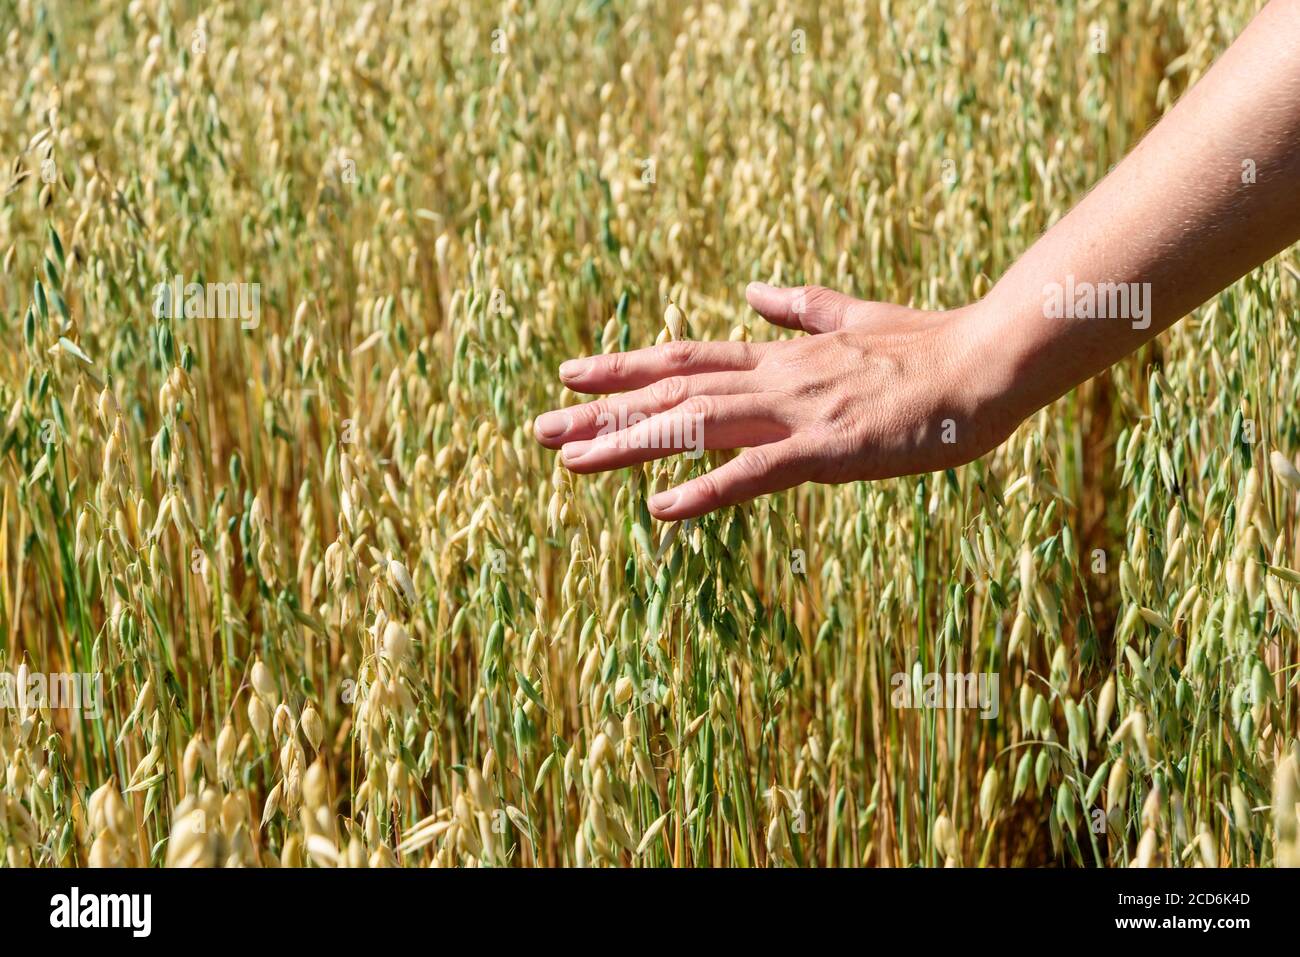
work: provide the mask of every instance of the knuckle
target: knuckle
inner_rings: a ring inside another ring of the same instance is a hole
[[[688,389],[685,377],[679,376],[672,376],[654,383],[651,387],[651,398],[659,406],[663,408],[673,408],[687,399]]]
[[[606,400],[601,400],[586,405],[580,410],[573,413],[575,424],[582,426],[591,427],[599,430],[605,427],[613,416],[613,409]]]
[[[691,364],[697,354],[698,350],[696,343],[689,340],[676,340],[664,344],[660,347],[664,358],[668,363],[674,366],[683,366]]]
[[[602,357],[603,361],[603,370],[607,375],[617,378],[625,374],[627,370],[627,363],[626,354],[615,352]]]
[[[756,478],[766,475],[775,467],[776,458],[769,448],[762,446],[757,446],[748,450],[744,458],[744,471],[747,478]]]
[[[838,317],[842,310],[843,301],[839,293],[824,286],[816,285],[807,287],[804,294],[809,310],[829,316]]]
[[[881,350],[873,351],[860,349],[854,357],[868,364],[870,373],[880,381],[894,381],[907,379],[907,365],[902,356]]]
[[[712,396],[700,395],[686,399],[677,409],[685,415],[698,416],[707,419],[715,419],[718,409],[718,403]]]

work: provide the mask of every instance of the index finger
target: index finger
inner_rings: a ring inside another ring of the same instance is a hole
[[[716,342],[688,340],[678,340],[647,348],[570,360],[560,365],[560,376],[566,387],[576,392],[593,394],[618,392],[643,387],[668,376],[711,372],[751,370],[758,364],[757,346],[753,343],[734,341]]]

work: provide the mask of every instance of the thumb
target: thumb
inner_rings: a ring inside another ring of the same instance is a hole
[[[746,288],[746,298],[751,307],[770,322],[788,328],[797,329],[813,334],[832,332],[841,328],[850,314],[850,308],[858,302],[854,298],[820,286],[804,286],[780,288],[754,281]]]

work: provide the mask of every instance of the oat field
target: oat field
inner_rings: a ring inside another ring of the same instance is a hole
[[[1300,257],[1294,249],[1249,275],[1135,356],[1037,414],[990,456],[956,471],[877,483],[805,487],[678,526],[651,521],[646,496],[724,453],[596,476],[571,475],[532,436],[532,417],[568,401],[555,372],[564,358],[646,346],[666,337],[665,313],[696,340],[782,336],[744,305],[746,282],[819,283],[869,298],[942,309],[974,300],[1121,156],[1245,26],[1255,1],[910,0],[689,3],[648,0],[211,2],[0,0],[0,324],[0,840],[5,866],[1273,866],[1299,863],[1300,518]],[[932,676],[979,675],[983,708],[927,699]]]

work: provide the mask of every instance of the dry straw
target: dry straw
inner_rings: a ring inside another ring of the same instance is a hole
[[[1247,19],[1255,2],[1092,3],[1087,13],[1019,3],[590,4],[362,3],[207,6],[201,19],[178,19],[176,3],[116,0],[87,18],[76,4],[4,5],[0,315],[9,334],[0,362],[0,664],[9,675],[102,674],[102,716],[28,704],[0,709],[0,843],[7,865],[415,866],[1264,865],[1298,863],[1296,748],[1300,594],[1297,276],[1294,254],[1251,274],[1145,351],[1036,416],[987,459],[946,475],[791,492],[678,527],[651,522],[646,497],[718,459],[670,459],[606,477],[570,477],[531,437],[532,416],[571,401],[552,374],[562,359],[673,340],[771,337],[741,305],[746,282],[821,283],[868,297],[938,308],[970,301],[1122,155]],[[154,314],[154,285],[177,274],[201,283],[260,283],[261,323]],[[996,718],[966,709],[892,707],[891,678],[931,673],[998,675]]]

